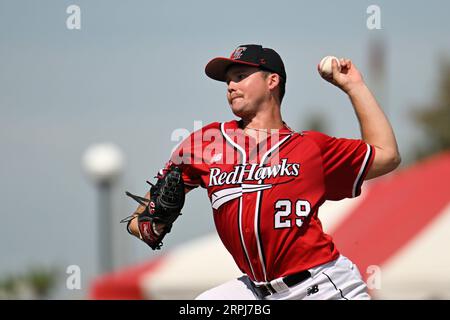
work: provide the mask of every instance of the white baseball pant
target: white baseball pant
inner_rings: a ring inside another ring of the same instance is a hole
[[[333,261],[310,269],[311,277],[289,288],[280,278],[271,281],[270,283],[276,292],[264,298],[266,300],[346,300],[357,299],[370,300],[366,284],[365,284],[357,267],[354,263],[341,254],[339,258]],[[239,278],[234,279],[216,287],[208,290],[196,297],[196,300],[259,300],[253,289],[249,277],[245,275]]]

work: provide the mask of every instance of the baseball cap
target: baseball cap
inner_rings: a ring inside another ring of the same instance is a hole
[[[225,76],[227,69],[232,65],[236,65],[236,64],[252,66],[279,74],[285,81],[287,77],[283,62],[279,54],[274,50],[269,48],[265,48],[260,45],[250,44],[246,45],[240,45],[232,52],[229,58],[221,57],[215,58],[208,62],[205,68],[205,72],[207,76],[215,80],[222,81],[226,81]]]

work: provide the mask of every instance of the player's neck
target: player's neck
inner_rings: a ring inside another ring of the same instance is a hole
[[[284,124],[281,116],[280,107],[275,107],[273,108],[268,108],[257,113],[250,118],[242,118],[242,129],[280,129],[284,127]]]

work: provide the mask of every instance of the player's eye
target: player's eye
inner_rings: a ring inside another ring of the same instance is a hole
[[[231,81],[235,82],[239,82],[247,77],[248,77],[249,74],[244,72],[240,73],[238,73],[234,75],[233,75],[226,79],[226,82],[228,86]]]
[[[247,77],[247,74],[243,73],[238,73],[240,74],[237,74],[232,77],[232,81],[237,82],[239,82]]]
[[[241,80],[246,78],[247,76],[247,74],[245,73],[241,73],[237,75],[238,80]]]

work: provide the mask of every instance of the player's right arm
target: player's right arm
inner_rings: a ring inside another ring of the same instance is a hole
[[[332,64],[333,74],[332,78],[325,79],[337,86],[341,89],[349,96],[359,122],[363,141],[375,147],[375,156],[372,164],[365,178],[367,180],[386,174],[398,167],[401,161],[400,154],[392,126],[371,92],[364,82],[361,74],[349,59],[340,59],[342,70],[338,70],[337,62],[333,59]]]
[[[360,124],[362,139],[375,148],[375,156],[372,164],[366,176],[366,180],[381,176],[392,171],[399,166],[401,159],[393,129],[389,121],[369,89],[365,84],[361,85],[348,93],[348,94],[353,105]]]

